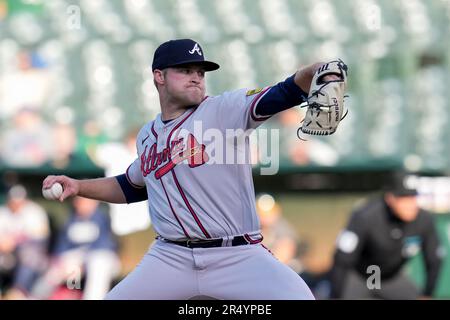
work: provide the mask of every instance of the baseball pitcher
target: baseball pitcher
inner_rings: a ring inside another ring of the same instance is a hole
[[[230,129],[244,131],[257,128],[261,123],[277,113],[305,102],[308,110],[299,130],[306,134],[323,135],[333,134],[343,116],[343,102],[347,79],[347,67],[341,60],[313,64],[299,70],[285,80],[269,87],[254,90],[242,89],[224,93],[218,96],[205,96],[205,73],[219,68],[218,64],[206,60],[201,45],[190,39],[178,39],[163,43],[155,50],[152,66],[154,82],[159,94],[161,113],[143,126],[137,137],[137,155],[124,174],[114,177],[86,180],[78,180],[63,176],[48,176],[42,186],[48,188],[57,181],[63,185],[64,191],[59,200],[76,195],[116,203],[132,203],[148,199],[149,214],[158,238],[135,269],[108,293],[106,299],[188,299],[199,296],[220,299],[314,299],[313,295],[302,279],[291,269],[277,260],[263,245],[256,209],[251,164],[228,163],[220,164],[215,162],[210,146],[213,142],[225,149],[249,148],[247,139],[238,147],[235,139],[226,139],[218,144],[218,138],[207,141],[196,132],[195,127],[200,123],[203,130],[214,130],[224,134]]]

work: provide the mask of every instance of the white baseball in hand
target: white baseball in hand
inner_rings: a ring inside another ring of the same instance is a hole
[[[45,198],[49,200],[54,200],[59,199],[63,192],[63,188],[61,184],[57,182],[50,186],[52,187],[46,189],[42,189],[42,193],[44,197]]]

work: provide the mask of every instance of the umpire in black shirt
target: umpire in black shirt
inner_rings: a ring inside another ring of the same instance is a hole
[[[352,214],[347,227],[339,236],[337,240],[333,266],[331,272],[331,298],[352,299],[414,299],[431,297],[435,287],[440,268],[442,251],[440,247],[432,216],[418,207],[416,190],[407,186],[405,182],[406,175],[397,175],[385,190],[384,195],[371,200],[363,206],[356,209]],[[422,249],[427,273],[425,289],[421,292],[404,273],[403,268],[408,259],[419,253]]]

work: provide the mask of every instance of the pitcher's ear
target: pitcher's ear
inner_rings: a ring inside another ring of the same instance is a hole
[[[155,83],[160,84],[160,85],[164,84],[165,80],[165,74],[162,70],[156,69],[153,72],[154,79]]]

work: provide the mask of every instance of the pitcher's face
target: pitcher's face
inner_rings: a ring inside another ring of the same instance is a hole
[[[167,68],[164,77],[164,89],[170,101],[172,101],[182,106],[186,106],[197,105],[201,103],[205,96],[205,72],[203,67],[195,65],[187,65],[187,66]]]

